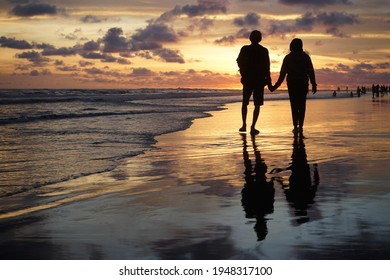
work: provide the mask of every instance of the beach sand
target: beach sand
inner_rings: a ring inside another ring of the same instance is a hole
[[[2,209],[8,209],[0,214],[0,259],[390,259],[390,174],[388,170],[390,159],[389,97],[374,99],[366,96],[361,98],[308,100],[305,127],[305,139],[300,141],[293,138],[289,104],[287,100],[266,102],[261,111],[257,127],[262,132],[255,137],[237,132],[241,124],[239,103],[228,104],[223,111],[211,112],[212,117],[195,120],[189,129],[160,136],[154,149],[136,157],[125,160],[114,170],[36,189],[32,192],[1,199]]]

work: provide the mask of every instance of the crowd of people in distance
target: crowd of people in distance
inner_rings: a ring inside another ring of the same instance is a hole
[[[357,87],[356,93],[353,92],[348,90],[348,87],[346,87],[346,92],[350,94],[351,97],[354,97],[355,95],[359,97],[363,94],[365,94],[370,91],[372,92],[372,98],[382,96],[389,93],[390,89],[390,87],[385,85],[381,85],[377,84],[378,85],[372,84],[372,87],[360,86],[362,87],[358,86]],[[333,91],[333,97],[336,97],[338,92],[340,92],[340,87],[338,87],[336,92],[336,90]]]
[[[372,96],[374,97],[376,97],[374,96],[379,97],[380,93],[383,97],[384,94],[388,94],[390,89],[389,86],[385,85],[378,85],[380,84],[374,85],[373,83],[372,88]]]

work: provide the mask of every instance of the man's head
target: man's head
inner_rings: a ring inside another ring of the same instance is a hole
[[[260,31],[256,30],[252,31],[249,37],[250,41],[253,43],[259,43],[262,39],[262,35]]]

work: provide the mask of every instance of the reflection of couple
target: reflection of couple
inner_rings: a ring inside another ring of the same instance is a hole
[[[278,81],[273,86],[271,82],[270,71],[270,62],[268,50],[259,44],[262,39],[261,31],[253,30],[249,37],[251,44],[242,47],[239,54],[237,61],[240,71],[243,88],[242,118],[243,124],[239,130],[242,132],[246,130],[247,107],[251,96],[253,92],[254,107],[252,124],[250,132],[252,136],[260,133],[255,127],[260,111],[260,106],[263,105],[264,97],[264,88],[266,84],[271,92],[275,90],[282,84],[287,74],[287,84],[290,101],[294,130],[293,128],[293,134],[303,134],[303,129],[306,106],[306,96],[309,89],[308,79],[310,79],[313,94],[317,92],[314,70],[310,57],[303,50],[303,44],[301,39],[293,39],[290,45],[290,53],[284,58]]]
[[[247,218],[255,218],[256,222],[254,229],[257,235],[259,241],[265,239],[268,232],[266,215],[274,213],[274,198],[275,194],[274,183],[274,179],[279,181],[277,177],[267,178],[267,166],[263,159],[255,141],[255,137],[251,137],[255,158],[254,166],[249,156],[246,135],[243,135],[243,157],[245,169],[245,183],[242,192],[242,205]],[[270,173],[274,175],[282,171],[290,170],[291,174],[287,185],[281,180],[286,198],[290,205],[294,210],[300,224],[309,221],[307,210],[314,203],[314,199],[319,181],[317,166],[314,164],[314,175],[312,181],[311,171],[308,162],[304,143],[302,138],[294,137],[293,148],[291,159],[291,163],[286,169],[275,168]]]

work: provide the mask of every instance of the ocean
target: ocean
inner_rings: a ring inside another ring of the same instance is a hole
[[[43,186],[73,179],[91,174],[109,171],[116,167],[120,159],[133,157],[154,148],[156,136],[189,128],[193,119],[209,116],[208,112],[220,110],[224,104],[241,101],[241,90],[166,89],[106,90],[78,90],[74,89],[64,90],[38,89],[40,90],[0,90],[0,197],[9,196]],[[287,99],[286,92],[266,94],[266,101]],[[332,91],[321,91],[314,95],[310,94],[310,98],[332,98]],[[349,97],[348,92],[342,92],[337,97]]]
[[[76,259],[151,260],[224,259],[239,260],[262,259],[344,259],[390,259],[390,222],[388,218],[390,201],[388,164],[390,157],[389,95],[374,97],[369,93],[358,98],[344,91],[333,97],[332,91],[321,91],[314,95],[309,94],[303,138],[293,136],[290,108],[286,92],[267,94],[257,124],[260,134],[255,137],[238,133],[241,122],[241,90],[144,89],[140,90],[35,90],[1,91],[0,106],[1,147],[0,152],[0,259]],[[252,103],[248,109],[251,120]]]

